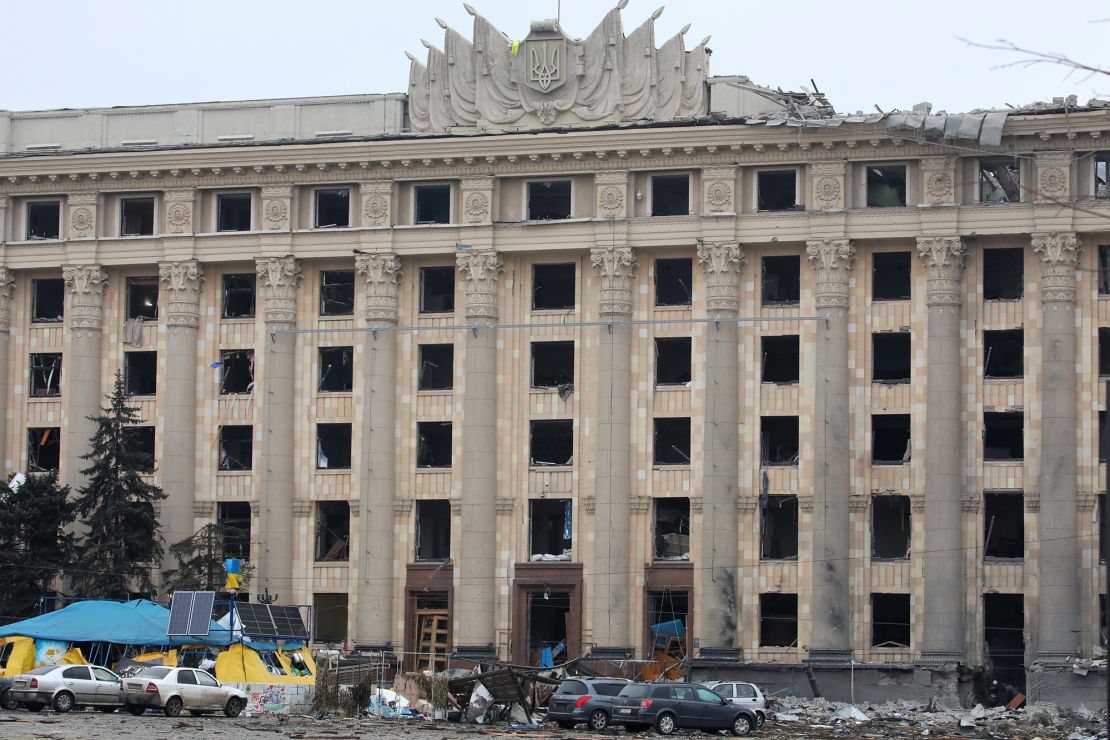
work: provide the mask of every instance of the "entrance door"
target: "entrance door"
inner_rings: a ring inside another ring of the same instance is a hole
[[[989,660],[993,670],[993,676],[1003,689],[1007,689],[1012,694],[1014,690],[1024,692],[1026,675],[1025,670],[1024,611],[1022,594],[994,594],[983,595],[984,611],[984,636]]]
[[[447,656],[449,648],[449,612],[446,598],[438,595],[417,597],[413,614],[413,633],[415,640],[414,648],[417,655],[416,670],[421,671],[425,670],[438,671],[445,669],[447,665]]]
[[[529,591],[528,596],[527,631],[529,665],[546,667],[567,661],[568,656],[568,647],[567,640],[570,629],[571,596],[569,592],[545,590],[543,591]]]

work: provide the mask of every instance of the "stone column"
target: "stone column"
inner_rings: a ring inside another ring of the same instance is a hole
[[[359,582],[355,645],[366,649],[389,650],[394,622],[393,616],[394,538],[396,372],[396,333],[392,331],[371,331],[365,335],[366,356],[362,364],[362,461],[365,466],[360,477]],[[366,326],[371,329],[394,329],[398,319],[398,283],[401,273],[399,256],[391,253],[362,254],[356,258],[356,268],[363,278],[366,291]]]
[[[192,535],[195,530],[196,474],[196,440],[199,297],[204,278],[202,266],[195,260],[161,263],[159,269],[162,297],[167,328],[164,363],[165,375],[161,397],[164,418],[162,428],[162,456],[159,462],[162,486],[168,497],[161,503],[160,518],[163,536],[168,546]],[[167,567],[175,567],[175,563],[167,562]]]
[[[14,275],[12,270],[0,265],[0,414],[7,418],[5,411],[10,401],[8,378],[9,341],[11,322],[11,306],[14,293]],[[5,464],[4,470],[11,470],[15,468],[6,465],[8,447],[7,424],[0,424],[0,464]],[[0,226],[2,226],[2,216],[0,216]]]
[[[815,403],[814,424],[812,541],[813,545],[811,624],[809,660],[815,663],[843,664],[850,658],[849,603],[849,556],[850,548],[849,483],[850,432],[848,410],[848,282],[856,252],[847,238],[807,241],[807,254],[816,272],[816,311],[823,320],[817,322]]]
[[[631,426],[631,385],[632,327],[626,323],[616,323],[599,329],[598,398],[595,442],[596,446],[593,585],[592,614],[593,654],[604,657],[624,657],[631,654],[631,562],[630,558]],[[632,318],[632,281],[636,266],[636,255],[630,247],[607,247],[591,249],[591,261],[600,279],[599,319],[603,321],[626,321]]]
[[[99,413],[104,401],[101,379],[101,347],[103,312],[103,296],[108,280],[107,273],[98,265],[64,266],[63,275],[68,295],[67,323],[71,333],[68,353],[65,358],[66,391],[65,412],[67,418],[63,434],[63,479],[75,492],[84,485],[84,476],[79,472],[89,466],[89,462],[80,458],[89,450],[90,440],[97,426],[88,417]]]
[[[1077,436],[1075,300],[1079,242],[1075,233],[1034,233],[1032,237],[1033,250],[1041,258],[1042,342],[1041,410],[1039,497],[1027,493],[1027,503],[1032,507],[1039,505],[1039,588],[1037,661],[1045,665],[1070,666],[1070,660],[1079,654],[1079,569],[1076,509],[1077,487]]]
[[[924,573],[924,637],[920,660],[922,665],[939,667],[947,664],[964,662],[964,608],[962,532],[961,421],[961,361],[960,315],[962,300],[962,282],[966,250],[958,236],[917,238],[918,254],[926,266],[928,279],[927,300],[928,305],[926,391],[925,529],[924,548],[928,558]]]
[[[465,316],[470,329],[466,334],[462,428],[462,458],[454,462],[461,470],[461,532],[456,535],[461,556],[455,568],[459,598],[455,599],[456,653],[462,657],[488,658],[494,655],[496,606],[499,594],[496,573],[497,536],[496,527],[497,456],[496,449],[497,398],[498,394],[496,370],[497,362],[496,331],[482,326],[496,322],[498,315],[498,283],[502,268],[502,257],[493,249],[458,253],[457,266],[465,291]]]
[[[261,509],[259,518],[262,538],[257,590],[268,588],[285,600],[293,599],[294,591],[292,578],[294,557],[293,536],[294,467],[295,445],[294,435],[296,408],[294,376],[296,371],[296,335],[278,330],[294,328],[296,317],[296,290],[302,275],[298,260],[287,257],[256,258],[259,291],[263,304],[266,333],[262,367],[264,392],[261,401]]]
[[[737,630],[739,612],[737,588],[738,525],[739,385],[738,336],[739,280],[744,255],[737,243],[701,244],[696,253],[705,272],[707,318],[718,321],[707,325],[704,440],[703,524],[701,558],[698,564],[700,599],[699,616],[700,656],[738,659]]]
[[[0,195],[0,244],[6,243],[8,237],[8,213],[10,198],[6,195]]]

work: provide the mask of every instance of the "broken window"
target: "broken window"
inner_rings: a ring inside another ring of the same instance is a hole
[[[1110,198],[1110,153],[1103,152],[1096,154],[1094,165],[1094,197],[1100,199]]]
[[[140,319],[156,321],[158,317],[159,286],[157,277],[133,277],[127,279],[127,319]]]
[[[450,224],[451,208],[451,183],[440,183],[435,184],[417,185],[413,187],[414,211],[414,224]]]
[[[151,426],[136,426],[123,428],[123,438],[126,445],[135,456],[135,466],[141,472],[149,474],[154,472],[155,466],[155,427]]]
[[[680,385],[687,385],[691,382],[692,372],[691,368],[692,358],[692,339],[688,337],[657,337],[655,341],[656,359],[655,386]]]
[[[572,210],[571,201],[572,186],[570,180],[553,180],[527,182],[527,206],[528,220],[554,220],[570,218]]]
[[[447,561],[450,557],[451,529],[451,513],[450,502],[445,500],[417,500],[416,507],[415,560],[420,561]]]
[[[319,392],[350,392],[353,387],[353,347],[346,346],[342,347],[319,347],[319,367],[320,377],[318,387]]]
[[[573,420],[531,420],[530,425],[530,465],[535,466],[565,466],[573,464]]]
[[[654,499],[654,560],[689,560],[690,544],[690,498],[682,497]]]
[[[988,558],[1011,559],[1022,559],[1024,555],[1024,506],[1022,493],[1002,492],[985,492],[983,496],[984,526],[984,556]]]
[[[452,422],[417,422],[417,467],[422,468],[447,468],[452,466]]]
[[[686,173],[679,175],[655,175],[651,177],[652,216],[690,215],[690,178]]]
[[[798,335],[788,335],[784,336],[762,336],[761,341],[762,358],[761,382],[776,383],[798,383],[800,378],[800,344]]]
[[[1097,495],[1098,519],[1098,540],[1099,562],[1105,562],[1106,558],[1108,541],[1107,542],[1106,523],[1106,505],[1107,493],[1101,493]]]
[[[219,469],[223,471],[235,471],[250,470],[252,466],[253,440],[253,428],[248,425],[226,425],[219,428]]]
[[[30,378],[30,394],[32,398],[53,397],[60,396],[62,353],[31,353],[30,358],[31,373]]]
[[[1024,361],[1024,336],[1023,329],[984,331],[984,377],[991,378],[1019,378],[1023,377]]]
[[[218,366],[221,374],[220,395],[245,394],[252,394],[254,387],[254,351],[250,349],[242,349],[238,350],[221,350]]]
[[[349,560],[350,515],[350,509],[348,501],[319,501],[316,505],[315,540],[315,560],[332,562]]]
[[[799,528],[797,496],[771,495],[761,497],[761,560],[773,560],[796,559],[798,555],[798,538]]]
[[[692,259],[687,258],[655,259],[654,271],[655,291],[655,306],[688,306],[692,304]]]
[[[760,647],[793,647],[797,644],[798,634],[798,594],[778,593],[762,593],[760,597]]]
[[[1110,435],[1107,434],[1106,423],[1107,425],[1107,417],[1105,411],[1098,411],[1098,422],[1099,428],[1098,433],[1099,437],[1099,451],[1098,458],[1099,462],[1107,462],[1110,457]]]
[[[797,208],[797,170],[785,170],[783,171],[762,171],[757,173],[757,210],[762,211],[777,211],[792,210]]]
[[[533,264],[533,280],[532,309],[537,310],[550,310],[573,309],[575,305],[576,266],[573,262],[562,264]]]
[[[872,496],[871,547],[872,560],[888,560],[905,559],[910,558],[912,534],[911,504],[909,496],[887,495]]]
[[[1018,248],[983,249],[983,291],[985,300],[1017,300],[1023,298],[1024,260],[1024,251]]]
[[[124,353],[124,375],[125,389],[128,394],[134,396],[151,396],[157,393],[157,353],[152,351]]]
[[[911,418],[909,414],[877,414],[872,416],[872,462],[877,465],[888,464],[901,464],[907,462],[911,459]]]
[[[1098,643],[1099,647],[1105,649],[1108,642],[1107,600],[1107,594],[1099,594],[1099,636]]]
[[[62,322],[64,315],[64,279],[33,279],[32,284],[31,323],[49,323]]]
[[[338,644],[345,643],[347,639],[348,605],[348,593],[313,593],[313,638],[315,642]]]
[[[56,427],[47,428],[28,428],[28,470],[34,472],[55,471],[59,469],[60,455],[60,429]]]
[[[449,313],[454,311],[455,285],[455,268],[450,265],[440,267],[424,267],[420,269],[421,298],[420,313]]]
[[[989,460],[998,460],[1007,461],[1023,459],[1024,453],[1023,424],[1024,420],[1022,411],[1016,412],[984,412],[984,459]]]
[[[907,300],[911,298],[911,254],[907,252],[878,252],[873,254],[872,297],[874,301]]]
[[[217,197],[217,232],[237,232],[250,231],[252,224],[252,195],[248,193],[219,193]]]
[[[882,383],[909,383],[911,378],[911,334],[907,332],[895,333],[872,333],[872,350],[873,382]]]
[[[453,344],[421,344],[419,348],[419,361],[418,390],[450,390],[453,386]]]
[[[793,255],[762,257],[761,301],[763,305],[797,305],[800,300],[800,257]]]
[[[315,228],[341,228],[350,226],[350,190],[346,188],[340,189],[321,189],[315,191],[315,215],[314,224]]]
[[[654,423],[654,457],[653,461],[655,465],[690,465],[691,441],[691,422],[689,418],[675,418],[655,418]]]
[[[244,560],[250,559],[251,524],[251,507],[249,502],[218,502],[217,507],[217,523],[220,527],[223,539],[222,544],[222,557],[226,559],[233,558]]]
[[[1098,295],[1106,295],[1110,294],[1110,245],[1100,245],[1098,248]]]
[[[911,594],[895,594],[871,593],[872,638],[871,645],[875,647],[911,647]]]
[[[902,165],[892,165],[876,166],[867,166],[866,179],[867,207],[902,207],[906,205],[906,167]]]
[[[984,203],[1017,203],[1021,201],[1020,176],[1020,160],[1015,157],[999,157],[979,159],[979,202]]]
[[[983,597],[984,625],[984,637],[992,677],[1002,686],[1015,692],[1024,692],[1026,684],[1024,621],[1024,594],[985,593]]]
[[[27,228],[25,237],[29,240],[55,240],[60,238],[61,203],[57,200],[47,200],[43,201],[31,201],[26,204]]]
[[[569,623],[572,616],[570,592],[556,591],[546,586],[541,590],[527,592],[527,617],[526,634],[528,653],[527,658],[530,665],[538,666],[543,665],[550,666],[555,663],[565,661]]]
[[[555,342],[532,342],[532,388],[557,388],[567,397],[573,389],[574,377],[574,341],[559,341]]]
[[[798,416],[763,416],[761,420],[760,432],[761,460],[761,465],[797,465],[799,452],[799,431]]]
[[[1098,351],[1098,373],[1100,377],[1110,376],[1110,328],[1100,327],[1098,330],[1098,340],[1099,344]]]
[[[256,275],[253,273],[245,274],[227,274],[223,276],[223,307],[222,316],[227,319],[240,318],[250,318],[255,316]]]
[[[569,561],[572,557],[572,499],[543,499],[530,501],[530,561]]]
[[[351,469],[352,430],[352,425],[348,423],[317,423],[317,469]]]
[[[154,235],[155,199],[151,196],[145,197],[122,198],[120,202],[120,232],[123,237]]]
[[[326,270],[321,272],[320,299],[320,315],[325,316],[353,316],[355,299],[354,270]]]
[[[648,616],[648,627],[651,638],[651,652],[657,659],[661,653],[680,660],[684,659],[687,653],[686,646],[687,638],[674,636],[676,622],[682,626],[682,634],[689,634],[690,594],[685,590],[674,590],[666,587],[661,591],[649,592],[647,596]]]

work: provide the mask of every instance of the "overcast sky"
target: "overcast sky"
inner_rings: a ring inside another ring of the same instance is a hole
[[[421,37],[442,46],[442,32],[433,20],[437,15],[469,37],[472,21],[459,0],[249,0],[54,0],[46,2],[6,2],[0,38],[0,109],[27,110],[406,91],[408,76],[407,50],[424,57]],[[858,0],[684,0],[672,2],[656,24],[657,46],[688,22],[687,48],[711,34],[712,74],[745,74],[758,83],[797,90],[812,78],[840,112],[907,107],[924,100],[950,112],[1030,102],[1073,93],[1083,102],[1093,96],[1110,97],[1110,77],[1083,79],[1055,66],[997,69],[1016,55],[967,47],[956,35],[987,43],[1002,38],[1040,50],[1062,52],[1089,63],[1110,68],[1110,20],[1110,7],[1095,0],[940,0],[884,3]],[[527,35],[530,19],[555,16],[557,0],[472,0],[472,5],[506,34],[519,40]],[[572,37],[585,37],[617,0],[562,0],[562,26]],[[622,17],[629,32],[661,4],[660,0],[631,0]]]

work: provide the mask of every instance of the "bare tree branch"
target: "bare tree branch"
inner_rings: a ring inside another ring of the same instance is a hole
[[[1103,75],[1110,76],[1110,70],[1096,65],[1089,64],[1075,60],[1063,54],[1054,52],[1046,52],[1025,48],[1005,39],[1001,39],[992,44],[976,42],[957,36],[957,38],[972,47],[998,51],[1013,52],[1022,55],[1022,58],[994,67],[997,69],[1003,69],[1016,67],[1027,68],[1038,65],[1047,64],[1060,66],[1069,70],[1065,78],[1069,77],[1074,73],[1085,73],[1079,82],[1083,82],[1097,75]]]

